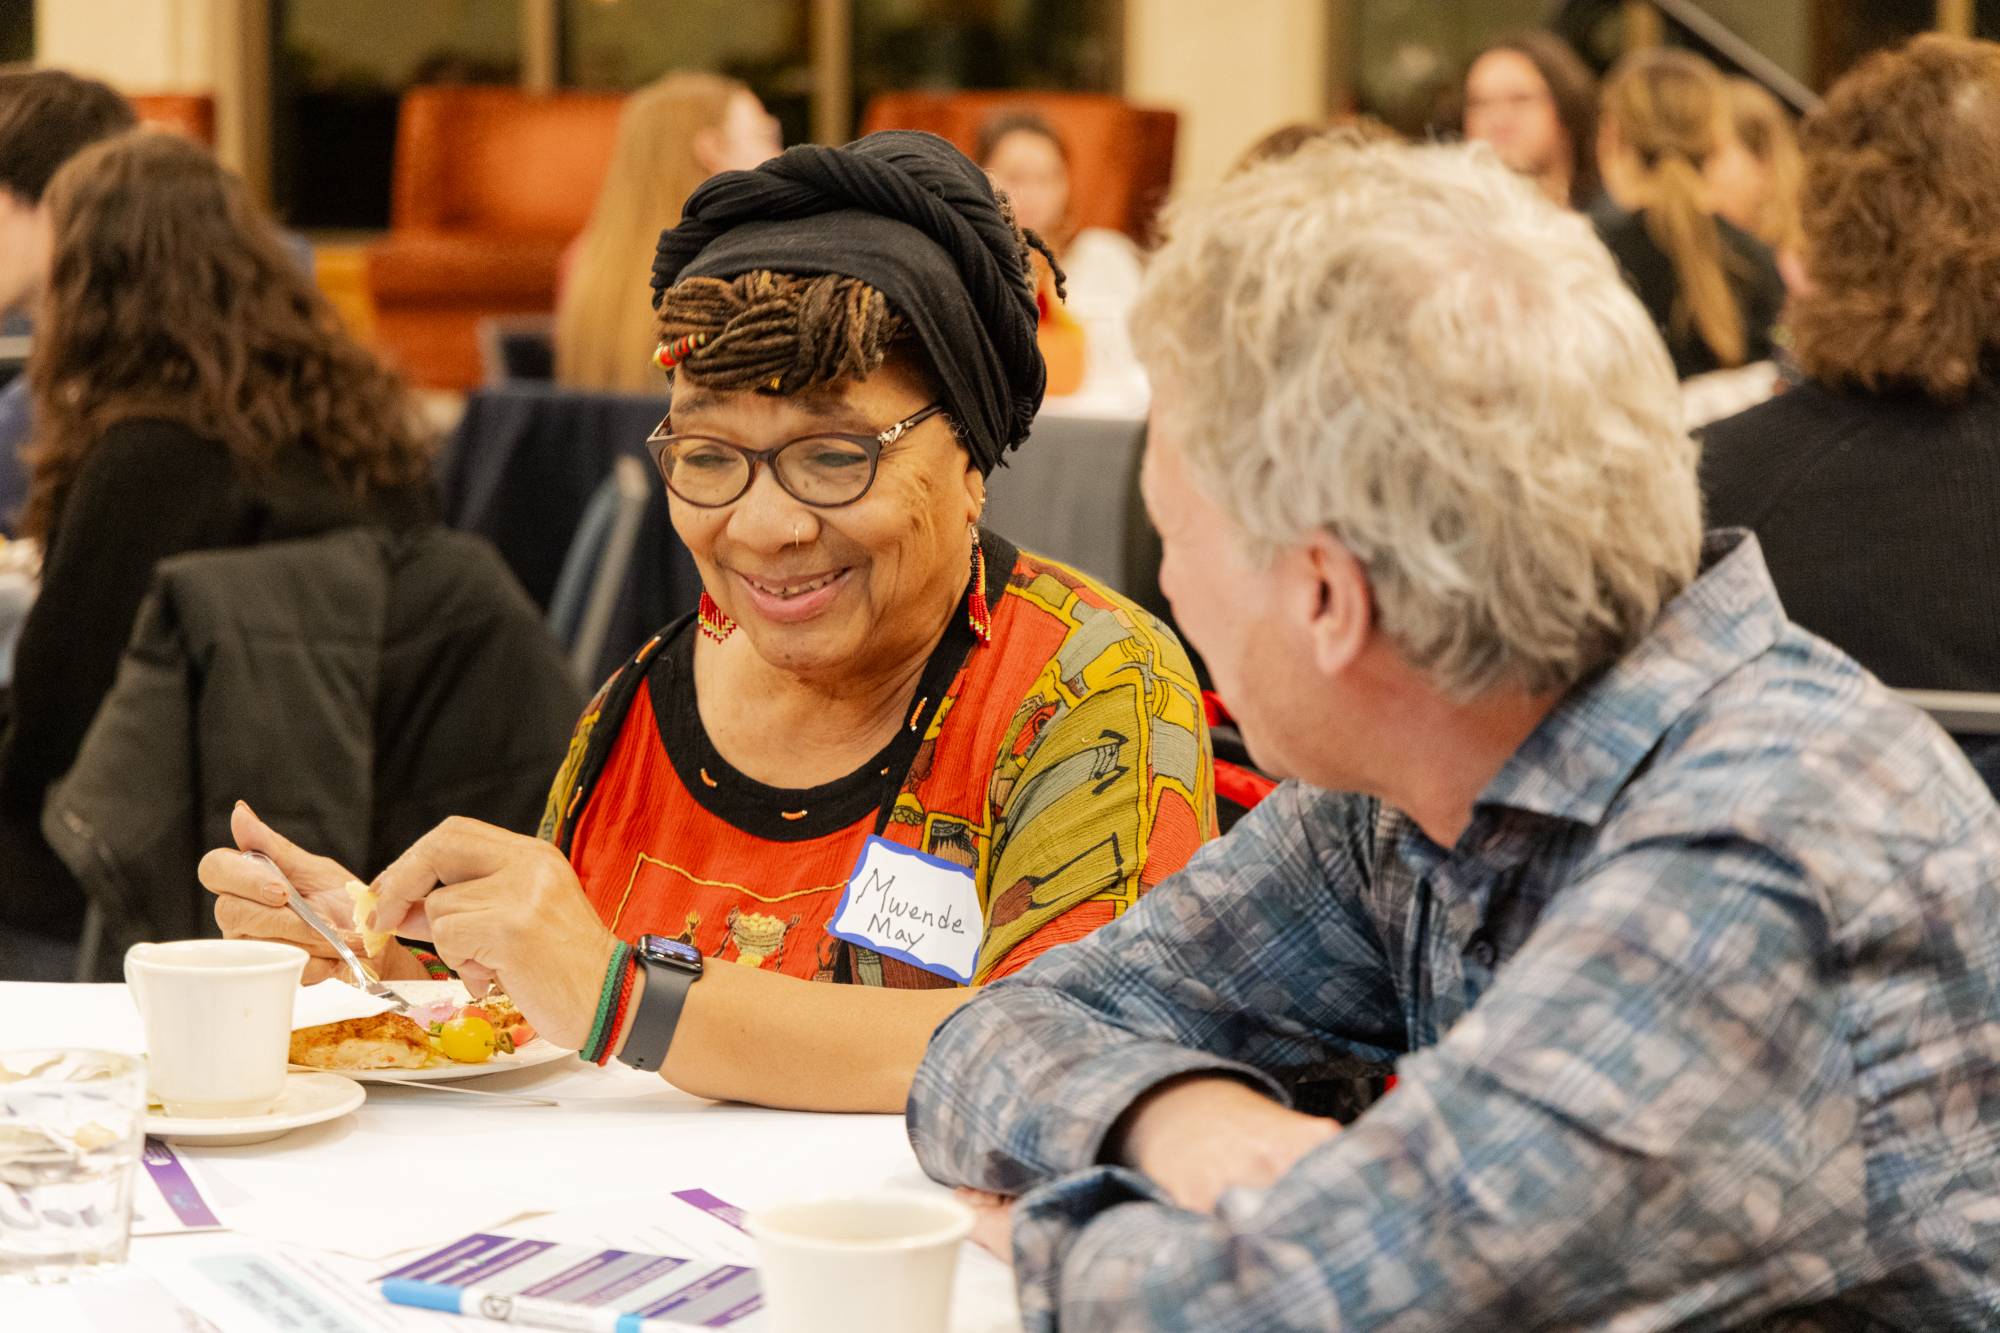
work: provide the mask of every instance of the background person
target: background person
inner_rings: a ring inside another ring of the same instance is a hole
[[[132,128],[136,122],[131,106],[107,85],[57,70],[0,71],[0,316],[17,317],[28,315],[46,278],[50,246],[50,221],[42,200],[50,179],[67,160],[92,143]],[[19,374],[0,390],[0,537],[13,534],[27,497],[28,467],[21,453],[32,433],[28,378]]]
[[[1660,330],[1682,378],[1769,359],[1786,291],[1769,248],[1713,211],[1703,174],[1720,141],[1725,111],[1722,78],[1712,65],[1689,51],[1652,48],[1625,56],[1606,79],[1599,125],[1599,156],[1608,192],[1617,207],[1597,216],[1599,231]]]
[[[1805,381],[1774,400],[1705,428],[1702,479],[1712,522],[1755,530],[1789,615],[1837,644],[1893,687],[2000,691],[2000,627],[1988,576],[2000,563],[2000,299],[2000,44],[1925,36],[1894,52],[1875,55],[1844,77],[1806,124],[1802,248],[1811,281],[1792,297],[1793,344]]]
[[[1726,80],[1727,129],[1705,171],[1711,198],[1719,215],[1771,248],[1789,290],[1801,286],[1798,258],[1803,240],[1800,215],[1803,165],[1792,116],[1769,91],[1751,79],[1737,77]]]
[[[428,454],[401,382],[351,339],[237,178],[200,147],[175,136],[137,130],[97,144],[72,158],[53,178],[45,199],[51,239],[50,269],[37,306],[35,348],[29,370],[37,433],[24,531],[46,543],[41,591],[21,631],[0,757],[0,911],[7,924],[59,941],[74,940],[84,914],[81,893],[41,838],[39,820],[44,792],[69,766],[112,681],[157,563],[174,554],[310,536],[357,523],[407,529],[434,517]]]
[[[661,231],[678,223],[684,201],[700,184],[718,172],[753,168],[783,149],[778,125],[753,92],[739,81],[708,73],[678,72],[633,93],[625,102],[605,180],[587,226],[570,249],[557,307],[555,347],[557,381],[575,389],[653,394],[660,389],[659,373],[650,356],[655,343],[654,316],[645,290],[632,276],[646,271]]]
[[[1064,277],[1059,304],[1047,312],[1047,318],[1072,317],[1082,330],[1083,354],[1080,380],[1061,375],[1051,364],[1052,393],[1070,393],[1114,400],[1142,413],[1147,392],[1144,376],[1132,352],[1127,323],[1144,272],[1139,249],[1125,234],[1102,228],[1078,228],[1071,203],[1090,183],[1072,179],[1069,152],[1055,128],[1035,112],[1019,110],[999,112],[981,127],[977,147],[977,160],[1012,204],[1018,223],[1046,240]]]
[[[1533,180],[1553,203],[1580,210],[1594,206],[1601,191],[1596,159],[1597,81],[1580,57],[1559,36],[1538,30],[1515,35],[1489,47],[1473,60],[1464,79],[1463,133],[1468,140],[1490,144],[1505,165]]]

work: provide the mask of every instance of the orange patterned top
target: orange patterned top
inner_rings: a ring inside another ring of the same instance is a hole
[[[542,829],[566,849],[593,904],[621,938],[653,933],[679,937],[707,955],[805,978],[906,987],[947,987],[950,979],[835,938],[825,931],[863,846],[872,832],[971,870],[985,919],[975,982],[1007,976],[1049,948],[1105,924],[1189,858],[1215,828],[1211,762],[1198,689],[1181,645],[1147,613],[1076,571],[988,538],[992,640],[980,646],[956,622],[920,682],[911,731],[846,778],[809,790],[769,788],[734,771],[710,745],[693,702],[693,624],[685,621],[644,647],[586,709]]]

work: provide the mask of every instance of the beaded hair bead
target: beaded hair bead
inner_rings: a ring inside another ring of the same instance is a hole
[[[655,364],[663,371],[669,371],[709,341],[708,333],[690,333],[670,342],[664,340],[657,345],[654,355]]]

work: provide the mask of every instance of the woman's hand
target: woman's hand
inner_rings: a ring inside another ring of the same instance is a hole
[[[303,979],[307,985],[346,972],[331,945],[291,910],[282,884],[259,862],[242,854],[255,851],[268,857],[322,918],[345,935],[358,956],[362,953],[346,885],[356,877],[334,860],[305,852],[262,822],[247,805],[239,801],[231,815],[231,831],[239,850],[219,848],[206,853],[198,867],[200,883],[216,896],[215,917],[226,938],[270,940],[294,944],[311,954]],[[415,958],[392,938],[382,952],[366,960],[383,979],[420,978],[426,974]],[[421,938],[429,930],[420,910],[395,929]],[[388,928],[378,911],[378,928]]]
[[[403,912],[426,913],[428,929],[440,955],[463,976],[476,996],[482,980],[495,978],[540,1033],[559,1045],[579,1050],[590,1034],[605,975],[617,941],[589,903],[569,862],[552,844],[469,819],[453,817],[419,840],[376,879],[381,898],[378,914],[386,929]]]

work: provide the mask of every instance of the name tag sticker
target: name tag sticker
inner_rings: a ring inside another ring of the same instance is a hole
[[[968,869],[878,837],[869,838],[852,872],[842,898],[826,929],[831,935],[969,986],[985,929],[973,873]]]

